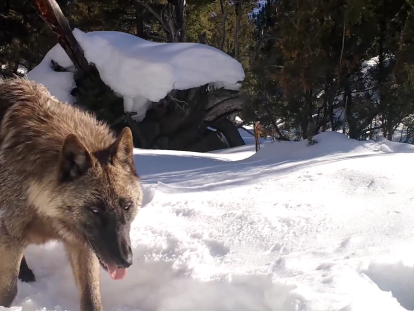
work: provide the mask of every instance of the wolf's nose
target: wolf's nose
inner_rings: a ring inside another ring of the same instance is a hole
[[[123,267],[121,268],[126,268],[130,267],[133,263],[133,259],[132,250],[130,246],[127,246],[127,247],[120,258],[119,259],[118,266]]]

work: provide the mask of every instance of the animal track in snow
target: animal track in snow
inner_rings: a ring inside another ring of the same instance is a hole
[[[270,250],[270,252],[279,253],[283,246],[283,244],[279,243],[275,243]]]
[[[311,173],[310,175],[308,171],[306,171],[305,174],[298,176],[299,179],[302,179],[302,181],[314,181],[313,175]]]
[[[193,209],[187,208],[179,208],[175,210],[175,214],[180,217],[191,217],[195,215],[195,211]]]
[[[318,270],[330,270],[333,265],[332,263],[324,263],[320,265],[315,269]]]
[[[221,257],[226,255],[230,250],[230,248],[223,243],[219,241],[213,240],[204,240],[209,249],[210,255],[214,257]]]

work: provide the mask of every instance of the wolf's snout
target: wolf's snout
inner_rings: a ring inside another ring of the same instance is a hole
[[[130,267],[133,263],[133,257],[132,250],[129,244],[125,243],[123,246],[121,243],[120,255],[117,261],[117,265],[123,268],[126,268]]]

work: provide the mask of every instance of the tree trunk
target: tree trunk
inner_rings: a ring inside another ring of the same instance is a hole
[[[313,135],[309,130],[312,125],[313,121],[312,112],[313,114],[313,99],[312,90],[307,90],[305,94],[305,112],[302,116],[302,139],[306,139]]]
[[[147,39],[147,35],[144,30],[144,26],[143,11],[142,7],[136,2],[134,2],[135,11],[136,25],[136,36],[137,36],[143,39]]]
[[[236,60],[239,60],[239,38],[241,22],[242,14],[242,1],[244,0],[236,0],[234,4],[235,6],[236,19],[235,32],[234,54],[234,56]]]
[[[175,7],[175,19],[176,29],[179,34],[174,34],[175,40],[179,42],[185,42],[186,40],[186,31],[185,26],[186,28],[185,21],[185,0],[169,0],[168,2]]]

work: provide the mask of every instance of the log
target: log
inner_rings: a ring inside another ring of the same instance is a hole
[[[229,147],[237,147],[245,145],[244,141],[239,132],[237,128],[230,120],[226,118],[223,118],[208,124],[212,128],[217,130],[223,134],[227,141],[229,145]]]
[[[55,0],[33,0],[42,18],[53,32],[56,34],[59,43],[65,51],[77,69],[85,73],[89,72],[90,68],[88,62],[84,56],[83,50],[75,38],[71,30],[67,20],[63,14],[59,6]]]
[[[208,130],[206,135],[201,139],[188,147],[185,149],[186,151],[201,152],[208,152],[227,148],[227,144],[219,134],[218,132],[214,131]]]
[[[222,89],[218,89],[213,91],[208,94],[208,103],[206,106],[206,110],[208,110],[212,108],[217,105],[221,104],[227,100],[239,97],[239,92]]]
[[[238,92],[221,89],[208,91],[207,85],[203,86],[185,90],[173,90],[162,100],[154,105],[147,112],[146,117],[139,123],[140,133],[135,135],[146,141],[145,148],[150,148],[176,150],[186,150],[189,148],[193,151],[201,152],[213,149],[202,144],[210,145],[214,140],[217,147],[224,148],[222,137],[218,142],[216,137],[207,130],[207,125],[218,131],[215,135],[224,135],[231,147],[244,145],[244,142],[235,125],[228,119],[235,110],[241,109],[243,101]],[[140,143],[136,146],[144,148],[144,144]],[[136,126],[130,125],[131,129]]]
[[[164,136],[160,136],[154,141],[153,148],[156,149],[160,149],[167,150],[168,148],[169,141],[168,137]]]
[[[196,124],[192,127],[190,127],[185,130],[174,135],[168,145],[168,149],[173,150],[182,150],[194,143],[203,137],[207,129],[207,126],[202,123],[197,123],[199,124]]]
[[[215,106],[207,111],[206,110],[206,114],[204,118],[205,121],[214,121],[220,118],[221,117],[226,116],[237,111],[241,111],[242,110],[243,102],[241,98],[237,97],[238,98],[233,98],[223,102],[220,104]]]
[[[170,136],[194,125],[194,123],[202,123],[205,112],[204,108],[208,101],[207,90],[207,85],[198,88],[194,88],[187,90],[173,90],[168,97],[167,101],[170,108],[165,115],[161,116],[160,121],[160,130],[161,134]],[[181,102],[185,103],[186,107],[179,107]]]
[[[123,99],[117,96],[110,87],[105,84],[100,77],[99,71],[94,64],[88,62],[81,47],[74,36],[67,20],[55,0],[32,0],[40,15],[45,22],[57,37],[59,43],[71,60],[76,69],[74,73],[74,80],[77,87],[70,93],[77,98],[75,104],[95,113],[98,119],[105,121],[112,125],[116,125],[112,127],[115,131],[119,131],[122,124],[114,121],[124,114]],[[62,67],[52,59],[52,68],[57,71],[72,71]]]
[[[134,139],[138,139],[140,147],[145,148],[149,148],[149,144],[147,142],[145,134],[141,131],[141,126],[136,122],[132,119],[129,113],[128,112],[125,116],[126,123],[127,123],[134,135]],[[136,142],[135,145],[137,145]]]

